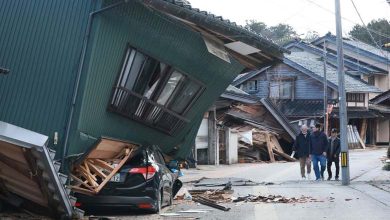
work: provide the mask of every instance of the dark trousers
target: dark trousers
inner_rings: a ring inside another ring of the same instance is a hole
[[[340,170],[339,163],[339,157],[337,156],[338,157],[328,158],[327,159],[327,165],[328,177],[331,178],[332,178],[332,174],[331,167],[333,162],[335,163],[336,171],[336,173],[335,178],[339,178],[339,168]]]

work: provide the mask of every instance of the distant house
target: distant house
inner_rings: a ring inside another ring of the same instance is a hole
[[[356,40],[345,38],[343,41],[343,50],[345,61],[345,66],[350,74],[354,72],[359,76],[365,81],[372,85],[374,85],[383,91],[386,91],[390,89],[390,52],[381,49],[367,44],[363,42]],[[335,55],[336,53],[336,37],[329,33],[324,36],[313,41],[311,44],[321,49],[324,47],[324,43],[330,56]],[[350,66],[353,62],[356,66],[354,67]],[[373,98],[374,94],[369,98]]]
[[[345,67],[349,69],[349,73],[355,71],[360,78],[372,85],[374,85],[384,92],[390,90],[390,52],[378,48],[357,40],[344,38],[343,41],[343,49],[345,61]],[[382,132],[389,128],[390,121],[388,116],[377,121],[376,125],[373,125],[378,132],[373,138],[377,139],[379,144],[385,140],[389,140],[389,132]],[[312,44],[319,48],[323,48],[324,42],[326,47],[330,54],[336,54],[335,50],[336,44],[336,39],[334,35],[328,34],[312,42]],[[346,64],[351,62],[359,65],[358,67],[352,68]],[[370,99],[374,98],[378,94],[372,93],[369,97]]]
[[[287,48],[292,51],[290,55],[285,55],[283,62],[255,71],[244,74],[235,79],[233,84],[247,92],[261,98],[265,98],[270,99],[275,106],[289,119],[293,122],[306,123],[311,126],[317,121],[323,121],[324,111],[324,105],[323,100],[324,94],[323,77],[324,67],[321,55],[315,53],[310,50],[301,49],[301,47],[295,47],[293,43]],[[374,126],[373,124],[380,115],[369,109],[369,94],[376,93],[381,93],[380,89],[363,81],[356,77],[346,74],[345,77],[345,84],[347,95],[347,102],[349,119],[349,123],[360,127],[363,120],[370,120],[370,126]],[[328,86],[327,90],[328,100],[328,104],[334,105],[331,116],[332,118],[329,123],[331,127],[338,127],[337,119],[338,115],[337,101],[338,93],[338,83],[337,70],[331,65],[327,65],[327,78]],[[368,143],[372,142],[371,138]]]
[[[159,145],[165,152],[177,157],[185,157],[192,146],[203,115],[231,82],[239,73],[264,66],[282,59],[285,49],[225,19],[192,7],[187,1],[175,0],[132,1],[56,0],[26,1],[4,0],[0,2],[0,65],[11,70],[11,74],[0,76],[0,120],[49,136],[49,146],[56,149],[59,157],[65,158],[71,155],[82,153],[103,136],[134,142],[144,145]]]
[[[381,94],[370,100],[370,109],[372,109],[377,111],[384,116],[383,120],[378,120],[377,125],[377,129],[381,129],[377,132],[380,133],[376,138],[376,142],[382,144],[386,144],[386,143],[390,144],[390,125],[389,121],[390,117],[390,90],[388,90],[388,91]]]

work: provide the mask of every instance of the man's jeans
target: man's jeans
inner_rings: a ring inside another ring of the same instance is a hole
[[[311,157],[313,164],[313,168],[315,173],[316,179],[317,180],[323,177],[325,171],[326,165],[326,157],[322,155],[316,155],[312,154]],[[320,172],[318,164],[319,161],[320,162],[321,170],[321,174]]]

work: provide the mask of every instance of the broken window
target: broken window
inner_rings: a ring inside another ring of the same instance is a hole
[[[181,72],[166,64],[144,54],[135,49],[130,47],[126,52],[117,83],[114,89],[112,98],[109,109],[126,117],[137,120],[164,131],[171,133],[176,130],[186,122],[185,114],[199,95],[203,91],[204,87],[201,83],[193,79]]]

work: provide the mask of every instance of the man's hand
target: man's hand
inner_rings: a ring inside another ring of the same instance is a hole
[[[324,151],[322,155],[326,157],[326,152],[325,153]]]

